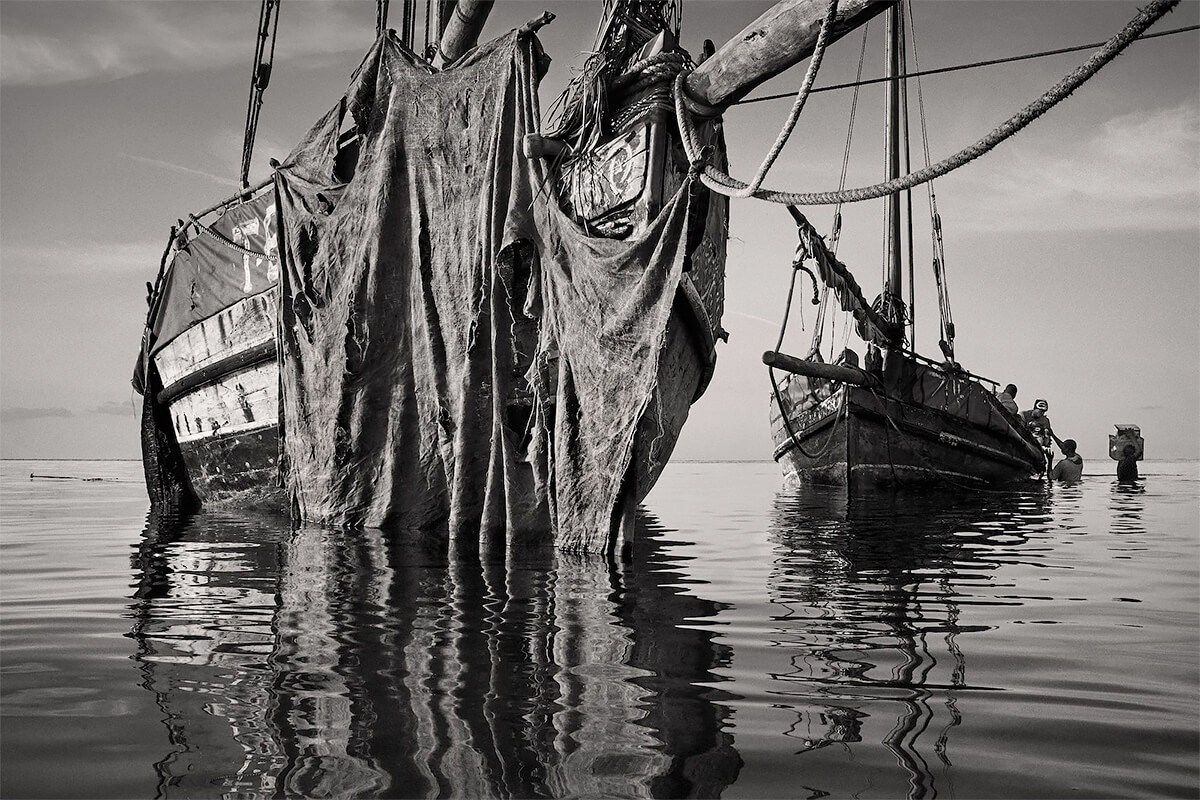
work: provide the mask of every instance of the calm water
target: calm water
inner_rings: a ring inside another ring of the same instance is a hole
[[[0,462],[2,617],[0,793],[5,797],[826,797],[1196,797],[1200,790],[1200,477],[1196,463],[1147,463],[1141,488],[1117,487],[1107,461],[1076,487],[996,493],[848,498],[837,491],[781,491],[774,464],[673,464],[647,502],[633,563],[612,570],[601,561],[549,553],[527,554],[503,564],[454,559],[421,541],[289,526],[267,517],[208,512],[181,524],[147,524],[138,464],[127,462],[7,462]],[[30,473],[109,478],[104,481],[29,480]]]

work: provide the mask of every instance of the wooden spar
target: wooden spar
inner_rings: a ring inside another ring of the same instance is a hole
[[[902,270],[901,197],[900,192],[895,192],[887,197],[885,232],[887,247],[887,267],[884,296],[901,300],[903,276]],[[900,177],[901,119],[901,103],[900,80],[890,80],[886,97],[886,178],[890,181]],[[888,78],[896,78],[901,72],[902,15],[898,4],[888,10],[887,17],[886,55],[887,73]]]
[[[458,0],[442,34],[434,65],[439,68],[451,63],[475,46],[494,4],[494,0]]]
[[[775,351],[766,351],[761,358],[764,364],[795,374],[842,382],[854,386],[866,386],[870,379],[862,370],[850,367],[806,360]]]
[[[812,55],[827,9],[827,0],[781,0],[696,68],[684,81],[685,94],[694,113],[704,116],[716,116],[765,81]],[[841,0],[829,42],[835,41],[894,4],[894,0]]]

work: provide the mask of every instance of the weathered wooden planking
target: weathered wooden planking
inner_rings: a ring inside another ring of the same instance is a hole
[[[277,296],[277,289],[271,289],[244,299],[189,328],[164,346],[155,357],[164,388],[169,392],[172,385],[194,373],[233,355],[274,339]]]
[[[625,204],[630,203],[642,196],[645,187],[649,162],[650,126],[642,124],[611,140],[593,151],[566,164],[560,172],[560,188],[568,211],[581,220],[591,222]]]
[[[181,444],[208,437],[237,432],[243,432],[277,424],[279,412],[278,365],[273,359],[230,374],[183,394],[170,403],[169,407],[177,438]]]
[[[268,424],[257,428],[192,439],[180,445],[183,456],[193,488],[202,503],[211,504],[235,501],[246,507],[264,507],[283,510],[285,494],[278,474],[279,452],[279,429],[277,424]]]

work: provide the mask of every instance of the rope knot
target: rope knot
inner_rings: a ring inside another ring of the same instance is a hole
[[[699,179],[704,172],[708,162],[711,157],[714,150],[713,145],[705,145],[699,149],[695,157],[690,163],[688,176],[689,180],[694,180]]]

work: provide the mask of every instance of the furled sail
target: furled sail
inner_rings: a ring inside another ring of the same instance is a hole
[[[801,243],[807,253],[815,262],[822,281],[833,290],[842,310],[850,313],[855,317],[858,333],[863,340],[882,346],[895,346],[903,336],[903,326],[883,316],[867,301],[854,277],[846,265],[837,260],[836,256],[827,248],[821,236],[803,214],[793,206],[789,206],[789,210],[797,224]]]

